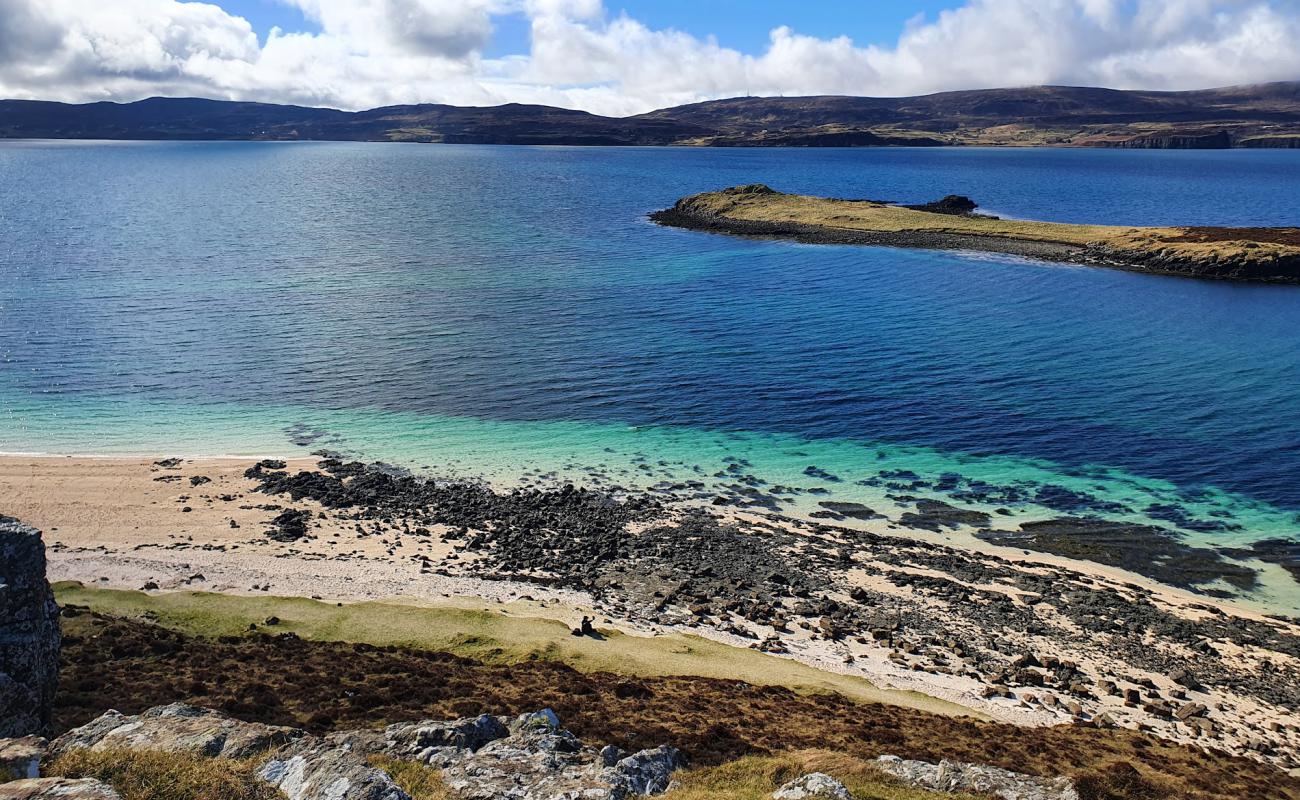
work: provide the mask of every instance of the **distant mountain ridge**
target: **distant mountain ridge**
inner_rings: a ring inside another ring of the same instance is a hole
[[[402,141],[493,144],[741,146],[1044,145],[1165,148],[1300,147],[1300,85],[1299,81],[1181,92],[1161,92],[1054,86],[945,92],[915,97],[883,98],[843,96],[747,97],[701,102],[619,119],[549,106],[512,104],[490,107],[464,107],[436,104],[391,106],[356,112],[287,105],[188,98],[153,98],[125,104],[102,102],[78,105],[30,100],[0,100],[0,138]]]

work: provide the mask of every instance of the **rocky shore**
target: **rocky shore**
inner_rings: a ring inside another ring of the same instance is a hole
[[[762,238],[776,238],[812,244],[842,244],[991,252],[1048,261],[1115,268],[1153,274],[1224,280],[1281,283],[1300,283],[1300,228],[1129,228],[1042,223],[1000,222],[996,218],[974,214],[975,204],[966,198],[956,197],[967,208],[960,212],[931,208],[944,201],[919,206],[900,206],[878,201],[854,201],[786,195],[759,183],[681,198],[670,208],[651,213],[649,218],[658,224],[692,230]],[[954,224],[954,217],[969,219],[974,225]]]
[[[96,708],[116,694],[135,715],[109,711],[59,737],[50,750],[30,739],[3,745],[28,775],[34,762],[55,764],[55,777],[21,781],[16,797],[75,796],[113,798],[95,778],[95,754],[172,751],[248,765],[247,777],[299,799],[406,800],[385,758],[433,769],[457,797],[638,797],[670,788],[679,745],[707,760],[753,752],[752,736],[781,748],[841,742],[874,770],[925,789],[990,791],[1005,797],[1074,797],[1075,783],[1056,776],[1079,775],[1080,797],[1127,796],[1089,788],[1098,781],[1150,788],[1146,777],[1096,772],[1094,744],[1128,756],[1173,747],[1153,763],[1158,774],[1203,785],[1187,756],[1204,747],[1202,770],[1232,768],[1244,786],[1273,786],[1298,765],[1300,626],[1289,620],[1234,614],[1103,576],[823,523],[675,508],[647,496],[617,496],[572,487],[498,492],[478,483],[430,480],[325,455],[315,469],[290,470],[288,461],[264,460],[246,469],[239,492],[197,473],[180,492],[216,483],[224,502],[255,505],[265,516],[243,545],[267,550],[289,575],[313,569],[303,553],[348,531],[387,546],[389,572],[408,562],[431,580],[478,580],[507,592],[585,596],[605,622],[651,635],[685,631],[899,687],[960,695],[974,709],[1030,728],[944,717],[923,711],[718,680],[568,675],[550,666],[487,667],[437,653],[301,640],[268,617],[265,633],[192,641],[159,625],[64,609],[72,630],[60,720],[74,707]],[[540,674],[585,729],[605,731],[620,704],[661,711],[613,739],[638,752],[588,748],[552,715],[517,711]],[[203,586],[220,579],[220,560],[236,554],[177,543],[174,566]],[[507,716],[472,716],[489,669],[522,684],[493,705],[517,708]],[[981,522],[959,508],[919,505],[915,522],[957,526]],[[343,724],[412,718],[408,709],[459,708],[462,718],[428,717],[375,730]],[[772,796],[794,797],[810,783],[836,790],[837,783],[806,775]],[[198,552],[212,556],[210,576],[191,572]],[[836,507],[835,516],[870,517],[867,509]],[[583,624],[572,635],[603,640],[601,631]],[[231,716],[195,705],[195,696],[220,704]],[[421,544],[451,543],[435,558]],[[170,705],[140,706],[150,695]]]
[[[1151,589],[1066,568],[1033,565],[917,540],[761,514],[727,514],[671,508],[642,494],[621,498],[571,487],[499,493],[479,484],[434,481],[325,457],[318,471],[287,472],[279,462],[263,462],[247,470],[259,493],[319,507],[287,527],[282,513],[268,532],[272,538],[309,539],[319,517],[346,519],[362,537],[381,537],[392,543],[437,539],[455,544],[439,561],[411,554],[430,574],[466,575],[583,592],[609,617],[657,628],[706,631],[755,648],[870,674],[876,681],[907,672],[959,690],[974,707],[1021,714],[1026,720],[1137,728],[1179,741],[1201,741],[1296,768],[1300,764],[1300,626],[1294,619],[1236,616],[1207,603],[1179,602]],[[987,526],[987,518],[930,500],[919,504],[912,526]],[[1095,532],[1078,521],[1072,530],[1062,522],[1050,533],[1066,541]],[[1005,543],[1023,546],[1049,532],[1028,526]],[[1124,553],[1095,538],[1090,546]],[[899,685],[924,687],[925,681],[898,680]],[[1130,553],[1118,565],[1141,558]]]

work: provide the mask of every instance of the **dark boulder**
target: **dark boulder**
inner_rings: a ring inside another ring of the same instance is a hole
[[[46,578],[45,548],[39,532],[8,517],[0,517],[0,738],[13,738],[46,733],[51,721],[51,713],[58,677],[61,636],[58,607]]]

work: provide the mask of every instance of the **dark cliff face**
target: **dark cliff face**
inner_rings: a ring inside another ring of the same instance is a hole
[[[1232,138],[1224,131],[1206,133],[1169,133],[1144,136],[1126,140],[1102,143],[1102,146],[1126,149],[1227,149],[1233,146]]]
[[[58,608],[46,578],[45,548],[39,532],[10,518],[0,516],[0,739],[45,733],[48,729],[58,677],[61,637]]]

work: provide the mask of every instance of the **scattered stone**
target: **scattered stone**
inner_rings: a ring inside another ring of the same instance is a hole
[[[305,536],[307,532],[307,524],[312,518],[311,512],[303,510],[295,510],[291,509],[283,511],[274,518],[271,523],[273,527],[267,534],[270,539],[280,542],[293,542]]]
[[[1207,711],[1207,707],[1203,704],[1196,702],[1190,702],[1181,706],[1174,712],[1173,716],[1180,721],[1186,721],[1194,717],[1202,715]]]

